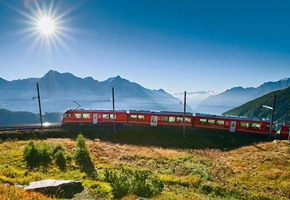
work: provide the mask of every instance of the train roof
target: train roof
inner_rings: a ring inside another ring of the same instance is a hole
[[[183,112],[179,112],[165,111],[157,111],[141,110],[115,110],[115,112],[122,112],[131,113],[148,114],[159,114],[176,115],[183,115]],[[113,112],[113,110],[106,110],[90,109],[68,109],[64,112]],[[189,112],[186,112],[185,115],[188,116],[192,116],[193,114]]]
[[[64,112],[113,112],[113,110],[104,110],[90,109],[68,109]],[[127,110],[115,110],[115,112],[127,112]]]
[[[175,115],[182,115],[185,113],[181,112],[165,111],[156,111],[140,110],[129,110],[129,113],[137,113],[152,114],[160,114]],[[188,117],[188,115],[192,116],[193,114],[189,112],[186,112],[185,115],[187,115]]]
[[[196,116],[204,117],[215,118],[230,119],[234,120],[249,121],[265,122],[269,122],[271,121],[267,118],[262,118],[262,119],[255,117],[238,116],[226,115],[216,115],[200,113],[196,113],[195,117]]]

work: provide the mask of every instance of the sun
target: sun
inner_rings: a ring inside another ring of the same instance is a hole
[[[44,16],[40,18],[39,18],[37,22],[37,29],[41,34],[46,35],[51,35],[55,34],[56,30],[57,26],[56,28],[56,23],[54,19],[48,16]]]
[[[70,17],[72,12],[77,6],[65,3],[64,1],[46,0],[24,0],[24,6],[19,7],[17,6],[11,5],[11,9],[15,10],[18,13],[23,16],[19,20],[19,22],[24,24],[19,27],[23,28],[15,34],[21,34],[25,37],[22,37],[24,41],[29,41],[30,47],[27,49],[31,51],[37,48],[46,49],[49,51],[54,50],[59,50],[60,47],[66,50],[70,50],[67,45],[66,40],[71,38],[72,34],[70,33],[78,31],[76,29],[68,26],[71,21]]]

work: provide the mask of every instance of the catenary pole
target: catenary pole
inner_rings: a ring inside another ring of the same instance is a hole
[[[186,107],[186,90],[184,93],[184,106],[183,121],[183,137],[186,137],[185,128],[185,121]]]
[[[273,123],[274,119],[275,108],[276,104],[276,96],[277,96],[275,93],[274,97],[273,108],[272,106],[273,110],[272,108],[272,113],[270,127],[269,140],[271,140],[272,130]]]
[[[112,99],[113,113],[113,132],[114,136],[116,133],[115,118],[116,114],[115,116],[115,106],[114,91],[114,87],[112,87]]]
[[[38,98],[39,112],[40,117],[41,129],[43,133],[43,123],[42,116],[41,101],[40,96],[39,83],[37,83],[37,91],[38,97],[36,98]]]

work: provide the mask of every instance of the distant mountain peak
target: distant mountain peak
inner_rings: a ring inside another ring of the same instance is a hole
[[[107,82],[115,82],[118,81],[116,82],[121,81],[126,81],[130,82],[128,80],[121,77],[122,76],[117,75],[116,77],[112,77],[104,81]]]
[[[54,70],[49,70],[44,76],[54,75],[57,74],[61,74],[61,73]]]
[[[92,77],[88,76],[90,77],[85,77],[84,80],[92,80],[96,81],[98,80],[94,80]]]
[[[166,92],[162,89],[158,89],[157,91],[162,92]]]

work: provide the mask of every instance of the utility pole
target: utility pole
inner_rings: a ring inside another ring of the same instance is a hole
[[[114,136],[116,134],[115,119],[115,115],[116,117],[115,112],[115,106],[114,91],[114,87],[112,87],[112,99],[113,113],[113,132]]]
[[[186,90],[184,93],[184,106],[183,121],[183,137],[186,137],[185,128],[185,121],[186,107]]]
[[[38,99],[39,111],[40,119],[42,133],[43,131],[43,125],[42,114],[41,105],[40,92],[39,87],[39,83],[37,83],[37,92],[38,96],[37,97],[33,97],[33,99],[37,98]]]
[[[276,93],[274,96],[274,100],[272,108],[272,114],[270,126],[269,140],[271,140],[272,130],[273,123],[274,119],[275,108],[276,104],[276,95],[277,97]]]

